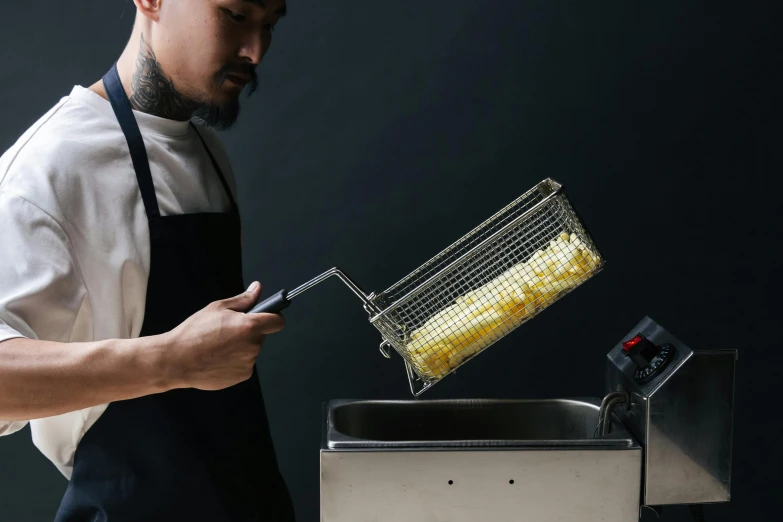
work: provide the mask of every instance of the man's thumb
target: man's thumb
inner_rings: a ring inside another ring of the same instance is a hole
[[[227,309],[244,312],[250,309],[258,300],[262,286],[256,281],[254,281],[245,292],[231,298],[224,300]]]

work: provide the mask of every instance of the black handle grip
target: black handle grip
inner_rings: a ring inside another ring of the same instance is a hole
[[[248,313],[278,313],[289,306],[291,302],[287,297],[287,290],[282,290],[263,301],[255,305]]]

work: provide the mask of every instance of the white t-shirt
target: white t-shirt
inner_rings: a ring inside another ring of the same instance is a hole
[[[138,337],[142,327],[150,262],[148,222],[126,141],[108,101],[87,88],[75,86],[69,96],[62,98],[0,158],[0,341],[18,337],[64,342],[75,342]],[[134,111],[146,146],[153,183],[162,215],[230,210],[230,202],[201,141],[187,122],[174,121]],[[105,404],[58,416],[30,421],[34,444],[70,479],[74,452],[83,435],[107,408]],[[216,133],[199,125],[199,130],[221,167],[233,194],[237,193],[229,161]],[[11,434],[27,423],[0,421],[0,435]]]

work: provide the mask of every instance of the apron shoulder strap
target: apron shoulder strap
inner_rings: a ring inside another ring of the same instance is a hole
[[[237,205],[231,191],[220,167],[202,135],[198,130],[195,124],[191,123],[191,125],[202,143],[225,190],[227,196],[231,204],[233,210],[237,210]]]
[[[103,78],[103,83],[115,114],[128,144],[131,157],[148,219],[160,216],[159,208],[153,184],[147,155],[142,136],[135,118],[129,101],[122,85],[117,68],[116,62]]]

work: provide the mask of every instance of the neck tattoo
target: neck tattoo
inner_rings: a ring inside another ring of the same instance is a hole
[[[183,95],[176,90],[171,79],[166,77],[152,49],[145,40],[142,33],[136,69],[132,79],[130,102],[133,109],[165,118],[182,121],[189,120],[196,108],[196,104],[187,100]]]

